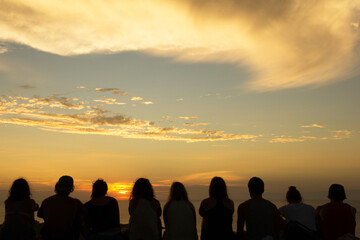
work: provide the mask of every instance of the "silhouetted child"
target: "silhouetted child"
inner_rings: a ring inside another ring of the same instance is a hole
[[[282,226],[282,219],[279,212],[277,208],[274,204],[269,201],[262,198],[262,195],[264,191],[264,183],[261,179],[257,177],[252,177],[248,183],[248,187],[251,199],[248,200],[240,204],[238,208],[238,212],[237,233],[240,239],[252,240],[269,239],[278,239]],[[246,233],[244,230],[244,225],[246,225]]]
[[[82,203],[77,199],[70,197],[69,194],[74,190],[74,186],[72,177],[68,176],[62,176],[56,184],[55,189],[56,194],[48,198],[43,201],[40,208],[37,216],[44,219],[44,224],[41,233],[44,240],[78,240],[83,224],[84,216],[86,211]]]
[[[161,209],[160,202],[155,199],[154,192],[151,184],[149,180],[144,178],[139,178],[134,184],[129,203],[129,212],[130,216],[129,227],[129,240],[137,240],[141,239],[146,240],[157,240],[161,239],[161,232],[162,234],[160,215],[161,217]]]
[[[195,209],[192,203],[189,201],[187,192],[183,184],[179,182],[174,182],[171,187],[170,190],[169,198],[163,209],[163,216],[165,225],[164,240],[198,240],[196,225],[196,216]]]
[[[201,233],[201,240],[216,240],[220,239],[225,240],[229,240],[234,238],[234,234],[232,229],[232,225],[234,208],[234,204],[232,200],[228,197],[226,184],[224,180],[220,177],[214,177],[211,181],[209,189],[209,198],[204,199],[201,203],[199,211],[199,215],[203,217]]]
[[[87,239],[96,240],[115,240],[122,239],[121,235],[120,220],[119,210],[118,203],[116,199],[112,197],[106,196],[108,188],[107,184],[103,179],[99,179],[93,183],[92,191],[91,200],[84,205],[87,210],[87,219],[89,223],[90,227],[90,233]]]
[[[325,238],[329,240],[335,240],[342,236],[346,234],[355,234],[355,226],[356,224],[355,219],[356,209],[349,205],[343,202],[346,198],[345,190],[343,186],[339,184],[332,184],[329,189],[328,193],[328,197],[330,200],[330,202],[324,205],[317,207],[317,225],[320,230]]]
[[[34,219],[34,213],[38,208],[38,204],[31,198],[31,194],[29,186],[26,180],[21,178],[14,181],[11,187],[9,192],[9,196],[5,202],[5,218],[3,226],[0,232],[0,240],[31,240],[36,238],[34,227],[35,220]]]

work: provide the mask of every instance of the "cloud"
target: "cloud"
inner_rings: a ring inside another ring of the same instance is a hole
[[[181,102],[185,99],[182,98],[177,98],[176,101]]]
[[[312,141],[316,140],[318,141],[323,140],[327,140],[330,138],[325,136],[323,137],[315,136],[311,136],[305,135],[307,136],[294,137],[282,135],[283,136],[276,137],[269,140],[269,143],[294,143],[299,142]]]
[[[110,92],[116,95],[123,96],[129,95],[128,94],[128,93],[121,90],[117,88],[95,88],[95,90],[93,91],[98,92]],[[81,88],[85,88],[83,87],[78,87]]]
[[[0,44],[0,54],[6,53],[8,50],[5,46],[1,46]]]
[[[324,125],[318,124],[311,124],[313,125],[308,125],[300,126],[303,128],[324,128]]]
[[[132,96],[131,101],[140,101],[144,99],[141,97],[133,97]]]
[[[83,86],[78,86],[75,88],[81,89],[85,89],[87,87]]]
[[[207,94],[199,97],[204,98],[215,98],[220,96],[222,94],[218,93],[213,94],[209,93]]]
[[[360,0],[319,0],[315,2],[310,0],[291,0],[287,1],[267,0],[229,0],[215,1],[185,0],[181,1],[161,0],[150,0],[145,2],[129,1],[92,1],[80,0],[72,4],[57,0],[22,1],[2,0],[0,12],[0,39],[21,43],[43,51],[64,55],[70,55],[105,52],[142,51],[161,56],[169,56],[180,61],[204,61],[227,62],[248,67],[253,76],[247,88],[258,91],[267,91],[306,86],[318,86],[358,75],[359,52],[358,48],[360,32],[359,28]]]
[[[200,126],[205,126],[210,124],[207,123],[185,123],[182,125],[191,127]]]
[[[93,100],[95,102],[99,102],[104,103],[110,105],[114,105],[112,104],[119,105],[124,105],[127,103],[121,102],[116,102],[116,99],[108,98],[104,98],[106,99],[97,99]]]
[[[306,139],[299,138],[283,137],[277,137],[279,138],[274,138],[269,141],[269,143],[289,143],[300,142],[304,142],[305,140]]]
[[[338,140],[340,140],[348,138],[352,135],[352,132],[348,130],[336,130],[332,131],[333,135],[332,133],[332,138]]]
[[[149,105],[153,104],[153,102],[149,101],[145,101],[143,102],[142,103],[142,104]]]
[[[19,88],[27,90],[31,89],[35,89],[37,87],[30,85],[22,85],[18,86]]]
[[[144,139],[167,141],[202,142],[228,141],[232,140],[251,141],[255,141],[260,135],[223,133],[223,131],[213,131],[202,129],[194,129],[171,127],[162,127],[156,126],[153,122],[145,120],[141,120],[121,114],[114,113],[109,110],[105,110],[98,106],[87,105],[83,100],[78,104],[72,103],[68,98],[53,96],[47,97],[35,97],[35,98],[4,96],[0,97],[0,123],[36,127],[42,130],[48,131],[78,134],[92,134],[118,136],[123,138]],[[53,113],[53,108],[57,108],[57,113]],[[112,102],[112,100],[104,99]]]
[[[188,120],[193,119],[197,119],[197,117],[193,116],[181,116],[177,118]]]
[[[31,103],[35,105],[38,105],[49,106],[53,108],[55,107],[73,109],[82,109],[83,107],[82,103],[74,104],[71,102],[69,98],[63,97],[58,97],[54,95],[48,97],[42,98],[38,96],[36,96],[32,99],[29,100],[29,103]]]

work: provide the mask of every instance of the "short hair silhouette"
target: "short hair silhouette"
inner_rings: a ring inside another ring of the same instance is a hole
[[[31,196],[30,189],[28,182],[23,178],[19,178],[14,181],[9,191],[9,195],[8,199],[13,200],[21,200],[30,199],[30,194]]]
[[[55,191],[57,194],[64,195],[69,195],[74,189],[74,182],[72,177],[70,176],[65,175],[61,177],[60,177],[58,181],[55,186]]]
[[[329,188],[328,194],[328,198],[331,200],[338,201],[342,201],[346,199],[346,196],[344,186],[343,186],[339,184],[332,184]]]
[[[253,177],[249,180],[248,185],[249,192],[253,195],[254,195],[258,196],[263,194],[264,190],[264,184],[263,180],[257,177]]]
[[[184,185],[182,183],[178,182],[174,182],[171,187],[170,189],[169,200],[167,201],[181,200],[188,201],[188,195]]]
[[[227,199],[228,197],[226,184],[223,178],[215,176],[211,181],[209,188],[209,195],[210,197],[218,200]]]
[[[145,178],[138,178],[134,184],[130,198],[130,199],[139,198],[144,198],[149,199],[154,198],[154,193],[153,188],[149,180]]]
[[[102,197],[106,195],[108,188],[107,183],[102,179],[98,179],[93,183],[92,190],[91,198],[93,198]]]
[[[289,203],[298,203],[302,202],[302,197],[300,193],[296,188],[295,186],[290,186],[288,191],[286,195],[286,198]]]

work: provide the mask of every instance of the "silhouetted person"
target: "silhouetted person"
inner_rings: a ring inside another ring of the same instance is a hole
[[[144,178],[139,178],[134,184],[129,203],[129,213],[130,217],[129,226],[129,240],[157,240],[161,239],[161,231],[162,233],[160,215],[161,217],[161,209],[160,202],[155,198],[153,189],[151,184],[149,180]]]
[[[74,240],[79,238],[84,218],[85,209],[82,203],[77,199],[70,197],[69,194],[74,190],[74,186],[72,177],[68,176],[62,176],[56,184],[55,189],[56,194],[48,198],[43,201],[40,208],[37,216],[44,219],[44,224],[41,233],[44,240]]]
[[[279,208],[280,213],[282,217],[284,217],[287,222],[292,221],[296,221],[304,225],[308,228],[314,231],[316,231],[315,219],[316,213],[315,209],[311,206],[302,202],[302,197],[299,191],[294,186],[290,186],[288,191],[286,195],[286,197],[288,204]]]
[[[84,205],[87,210],[87,219],[89,223],[90,227],[90,233],[88,237],[89,240],[115,240],[122,239],[121,236],[120,219],[118,203],[116,199],[112,197],[106,196],[108,188],[107,184],[103,179],[99,179],[93,183],[92,191],[91,200]]]
[[[214,177],[211,181],[209,189],[209,198],[204,199],[201,203],[199,211],[199,215],[203,217],[201,233],[201,240],[216,240],[220,239],[225,240],[229,240],[234,238],[234,234],[232,229],[232,225],[234,208],[234,204],[232,200],[228,197],[226,184],[224,180],[220,177]]]
[[[300,193],[295,186],[290,186],[288,191],[286,197],[288,204],[279,208],[280,213],[282,217],[286,220],[284,235],[285,239],[294,240],[301,240],[312,239],[312,236],[316,236],[316,229],[315,220],[316,212],[313,207],[302,202],[302,197]]]
[[[355,226],[356,224],[355,219],[356,209],[349,205],[343,202],[346,198],[345,190],[343,186],[339,184],[332,184],[329,189],[328,196],[330,202],[317,208],[317,225],[320,230],[325,238],[329,240],[335,240],[344,235],[348,233],[355,235]]]
[[[240,204],[238,208],[238,212],[237,233],[240,239],[252,240],[271,239],[278,239],[282,225],[282,220],[279,212],[277,208],[274,204],[267,200],[263,199],[262,195],[264,191],[264,183],[261,179],[257,177],[252,177],[248,183],[248,187],[251,199],[248,200]],[[244,230],[244,225],[246,225],[246,233]]]
[[[9,196],[5,202],[5,219],[3,225],[3,227],[0,232],[0,240],[33,240],[36,236],[34,228],[34,213],[38,208],[38,204],[31,198],[31,194],[29,186],[26,180],[21,178],[14,181],[11,187],[9,192]]]
[[[174,182],[171,187],[170,190],[169,198],[163,209],[163,216],[165,225],[164,240],[196,240],[198,239],[196,227],[196,216],[195,209],[192,203],[189,201],[187,192],[183,184],[179,182]]]

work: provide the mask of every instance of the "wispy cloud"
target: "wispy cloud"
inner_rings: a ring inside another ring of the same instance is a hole
[[[129,95],[128,94],[128,93],[117,88],[94,88],[96,89],[93,91],[97,92],[110,92],[116,95],[123,96]],[[82,88],[84,87],[79,87]]]
[[[321,85],[358,74],[359,51],[357,49],[360,32],[359,27],[360,0],[330,0],[306,1],[248,0],[239,1],[229,0],[204,2],[199,0],[172,1],[168,0],[150,0],[140,4],[136,1],[94,1],[78,0],[75,5],[68,5],[59,0],[47,1],[43,0],[15,2],[11,0],[2,0],[0,12],[0,39],[22,43],[43,51],[64,55],[83,54],[96,52],[146,51],[152,54],[170,56],[182,61],[207,61],[228,62],[248,66],[253,72],[253,78],[249,85],[250,90],[267,91],[313,85]]]
[[[201,126],[205,126],[210,124],[207,123],[185,123],[182,125],[192,127]]]
[[[213,94],[209,93],[207,94],[199,97],[204,98],[215,98],[220,96],[222,94],[218,93]]]
[[[6,53],[8,50],[5,46],[1,46],[0,44],[0,54]]]
[[[145,101],[143,102],[142,103],[142,104],[149,105],[155,104],[153,102],[149,101]]]
[[[7,124],[14,124],[24,126],[32,126],[47,131],[61,132],[79,134],[94,134],[118,136],[125,138],[132,138],[171,141],[200,142],[209,141],[207,142],[236,140],[249,141],[254,141],[260,136],[248,134],[232,134],[221,131],[214,131],[202,129],[193,129],[173,127],[159,127],[150,121],[137,119],[121,114],[112,113],[110,110],[105,110],[98,106],[91,106],[82,101],[76,104],[66,97],[58,97],[53,95],[48,97],[35,97],[33,98],[5,96],[0,97],[0,123]],[[58,113],[53,113],[52,108],[58,108]],[[67,113],[71,110],[76,113]],[[114,102],[111,100],[107,99],[108,102]]]
[[[324,125],[318,124],[314,123],[316,124],[308,125],[304,125],[300,127],[304,128],[324,128]]]
[[[188,120],[192,119],[196,119],[199,117],[193,116],[181,116],[177,118]]]
[[[340,140],[348,138],[352,135],[352,132],[348,130],[335,130],[333,131],[332,132],[332,138],[338,140]]]
[[[290,143],[299,142],[303,142],[306,140],[301,138],[284,137],[276,137],[278,138],[274,138],[269,141],[271,143]]]
[[[92,101],[97,102],[104,103],[110,105],[116,104],[114,105],[124,105],[127,103],[121,102],[117,102],[116,99],[108,98],[104,98],[106,99],[96,99]]]
[[[48,106],[53,108],[55,107],[73,109],[77,109],[79,110],[83,108],[83,103],[80,103],[76,104],[72,103],[70,99],[66,97],[58,97],[54,95],[48,97],[42,98],[38,96],[36,96],[32,99],[28,100],[30,104]]]
[[[144,99],[141,97],[133,97],[132,96],[131,101],[140,101]]]
[[[328,140],[328,137],[309,136],[304,136],[296,137],[281,135],[283,136],[276,137],[269,140],[269,143],[295,143],[308,141],[319,140]]]

